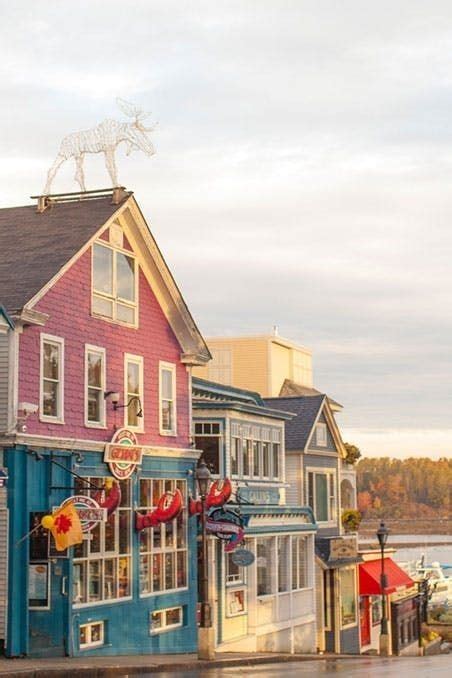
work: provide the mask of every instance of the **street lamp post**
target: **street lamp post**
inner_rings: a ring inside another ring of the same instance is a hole
[[[382,521],[376,534],[380,545],[381,561],[381,569],[380,582],[382,605],[381,630],[380,637],[380,655],[389,656],[389,642],[388,625],[386,599],[387,580],[387,576],[385,572],[384,553],[385,547],[389,534],[389,530]]]
[[[201,502],[201,543],[200,574],[201,587],[200,588],[200,625],[198,635],[198,658],[210,660],[214,658],[214,647],[213,636],[214,630],[212,625],[211,610],[209,599],[208,560],[206,518],[206,498],[211,479],[211,474],[203,459],[198,465],[195,475]]]

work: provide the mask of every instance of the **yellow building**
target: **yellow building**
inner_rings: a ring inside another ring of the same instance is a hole
[[[279,396],[286,379],[308,389],[312,389],[312,352],[307,348],[274,334],[244,337],[218,337],[206,339],[213,359],[206,366],[193,368],[194,376],[229,385],[258,392],[265,397]]]

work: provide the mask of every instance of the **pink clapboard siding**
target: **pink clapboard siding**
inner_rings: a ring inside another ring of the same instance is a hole
[[[19,355],[19,401],[39,403],[40,357],[40,333],[50,334],[64,339],[64,424],[40,422],[37,414],[27,419],[27,433],[41,435],[102,441],[111,441],[115,424],[120,429],[124,424],[124,410],[113,411],[111,403],[107,402],[107,429],[88,428],[84,426],[84,365],[85,343],[106,348],[106,390],[120,391],[122,404],[124,400],[124,354],[128,353],[144,357],[144,433],[136,433],[141,444],[174,447],[187,447],[189,443],[189,390],[187,369],[180,361],[181,348],[141,269],[139,273],[139,328],[134,329],[96,318],[91,316],[91,249],[82,255],[36,305],[36,310],[49,314],[49,319],[44,327],[26,327],[20,338]],[[177,418],[177,436],[162,436],[159,432],[159,360],[176,364]]]

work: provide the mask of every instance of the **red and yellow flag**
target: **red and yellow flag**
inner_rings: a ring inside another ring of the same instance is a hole
[[[75,544],[82,543],[83,537],[80,519],[77,511],[73,503],[68,503],[62,507],[52,515],[53,523],[50,529],[55,540],[55,546],[57,551],[62,551]]]

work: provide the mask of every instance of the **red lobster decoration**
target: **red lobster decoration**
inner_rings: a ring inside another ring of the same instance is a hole
[[[107,478],[102,488],[95,492],[92,498],[99,504],[100,508],[107,509],[107,516],[110,516],[114,512],[121,502],[121,491],[119,482],[111,479]]]
[[[158,502],[157,508],[144,515],[137,513],[135,515],[135,528],[139,531],[145,528],[151,527],[155,527],[164,522],[169,522],[178,516],[182,509],[183,500],[182,495],[179,489],[177,489],[173,492],[165,492],[160,498]]]
[[[209,493],[206,498],[206,509],[223,506],[227,502],[231,495],[232,491],[232,486],[230,480],[227,478],[223,480],[216,480],[211,486]],[[202,512],[202,505],[200,500],[194,500],[191,496],[189,499],[189,514],[192,515],[198,514]]]

